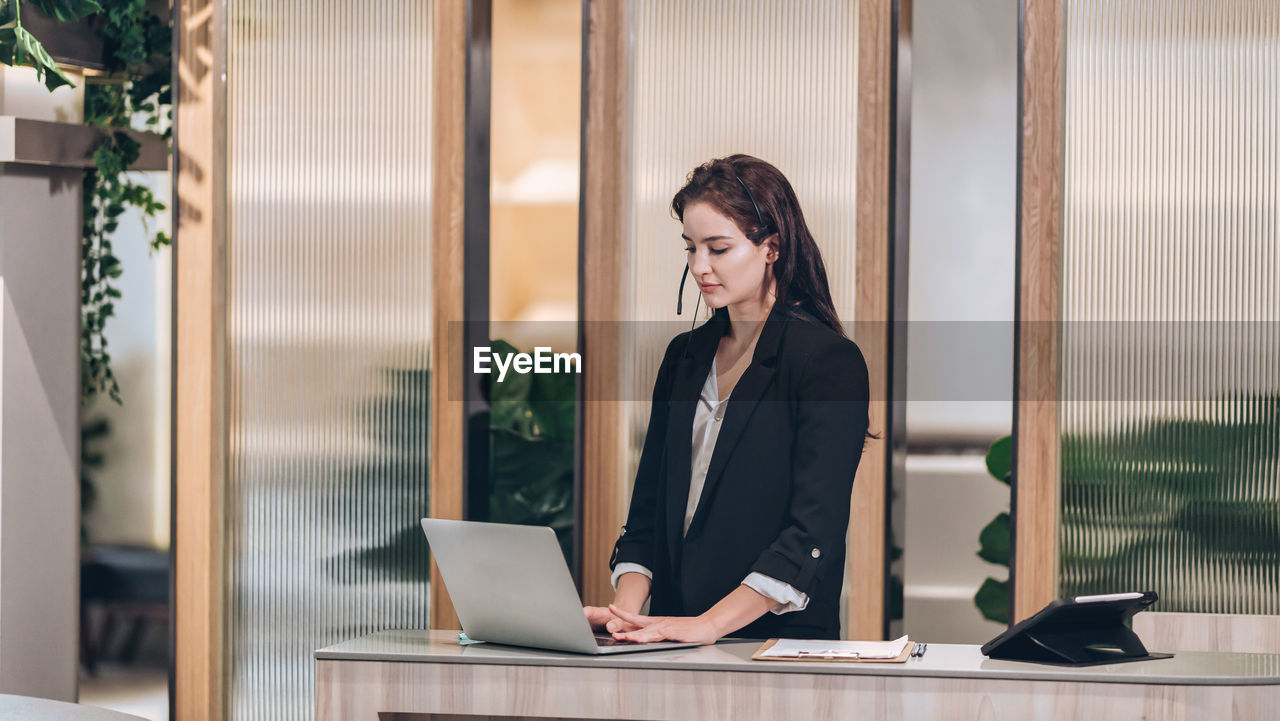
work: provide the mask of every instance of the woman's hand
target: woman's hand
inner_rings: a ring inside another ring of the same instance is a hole
[[[639,628],[619,618],[611,612],[609,608],[603,607],[584,606],[584,612],[593,631],[606,631],[610,633],[632,631]]]
[[[659,617],[634,614],[610,605],[607,610],[620,620],[634,626],[636,630],[613,632],[614,639],[643,643],[647,643],[665,640],[706,644],[715,643],[721,635],[709,620],[699,617]]]

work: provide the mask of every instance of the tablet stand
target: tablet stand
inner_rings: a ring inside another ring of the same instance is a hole
[[[1089,665],[1166,658],[1172,655],[1149,653],[1139,638],[1125,623],[1133,615],[1155,603],[1159,596],[1153,591],[1062,598],[1052,602],[1031,617],[1017,623],[996,638],[983,645],[981,651],[989,658],[1066,665]]]
[[[1083,665],[1141,660],[1163,657],[1150,654],[1136,634],[1119,622],[1112,626],[1098,626],[1069,629],[1047,629],[1026,631],[992,652],[990,658],[1062,664]]]

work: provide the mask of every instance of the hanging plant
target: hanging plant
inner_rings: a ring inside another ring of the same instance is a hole
[[[106,321],[115,315],[115,301],[122,297],[116,282],[123,270],[119,259],[113,252],[111,239],[124,212],[131,207],[141,212],[144,224],[166,208],[147,186],[131,181],[125,170],[138,159],[140,144],[118,129],[130,127],[137,117],[148,130],[162,129],[164,137],[170,136],[172,35],[167,21],[149,11],[144,0],[102,0],[97,29],[104,41],[107,58],[107,75],[85,83],[85,123],[111,131],[94,153],[95,168],[85,172],[83,193],[81,374],[82,402],[103,391],[118,404],[121,400],[105,335]],[[150,247],[156,249],[170,244],[168,233],[148,231]]]

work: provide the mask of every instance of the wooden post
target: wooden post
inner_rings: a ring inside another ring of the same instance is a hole
[[[430,514],[434,518],[461,519],[463,514],[463,455],[465,427],[465,406],[460,395],[460,369],[455,367],[461,353],[451,351],[462,343],[460,322],[464,316],[464,208],[467,0],[436,0],[433,5],[434,61],[433,96],[432,279],[433,283],[429,438]],[[457,629],[459,622],[433,558],[430,573],[431,628]]]
[[[1063,0],[1022,0],[1020,47],[1019,143],[1014,383],[1015,387],[1012,500],[1013,540],[1011,555],[1011,622],[1016,622],[1033,614],[1057,595],[1057,512],[1060,475],[1059,414],[1060,341],[1064,123]]]
[[[223,719],[224,655],[223,493],[226,480],[226,181],[225,6],[208,0],[179,0],[175,19],[176,68],[175,87],[174,224],[175,351],[174,364],[172,538],[173,547],[175,668],[172,705],[175,721],[219,720]]]

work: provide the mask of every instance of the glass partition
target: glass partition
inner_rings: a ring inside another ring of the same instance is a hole
[[[1157,611],[1280,614],[1280,293],[1280,249],[1277,245],[1280,160],[1280,9],[1273,3],[1204,3],[1182,0],[1136,3],[1072,0],[1066,3],[1066,120],[1063,260],[1062,481],[1060,540],[1060,591],[1067,595],[1152,589],[1162,595]]]
[[[226,709],[232,719],[310,719],[314,713],[314,649],[378,629],[428,626],[427,546],[416,521],[427,513],[428,341],[431,329],[429,242],[430,192],[431,3],[426,0],[366,3],[234,0],[228,4],[228,306],[229,452],[226,497]]]

